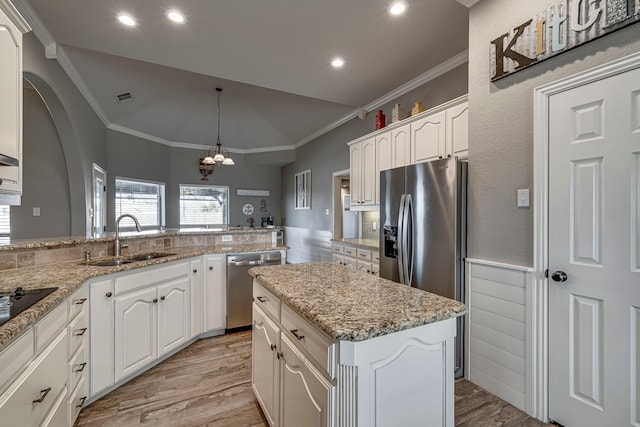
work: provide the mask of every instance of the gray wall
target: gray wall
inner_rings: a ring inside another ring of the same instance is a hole
[[[230,191],[229,226],[250,226],[246,221],[249,217],[242,214],[242,206],[246,203],[252,203],[254,207],[254,226],[260,226],[262,216],[273,216],[276,224],[280,223],[280,167],[246,163],[243,155],[238,154],[232,155],[236,165],[217,167],[207,181],[202,181],[198,168],[198,160],[205,154],[204,150],[196,150],[170,147],[109,129],[108,134],[108,229],[112,232],[115,219],[115,176],[165,183],[166,203],[166,227],[171,228],[179,227],[179,184],[214,185],[228,186]],[[252,189],[265,189],[270,191],[270,197],[254,197],[236,196],[237,188]],[[260,212],[262,198],[267,202],[267,212]]]
[[[23,156],[23,194],[21,206],[11,206],[11,239],[22,239],[64,237],[71,235],[71,213],[68,174],[60,140],[53,120],[42,99],[33,88],[25,88],[23,102],[24,109]],[[41,216],[33,216],[33,207],[40,207]]]
[[[25,78],[34,86],[44,101],[54,121],[64,154],[69,186],[71,227],[71,234],[75,236],[85,236],[91,225],[87,221],[91,197],[91,164],[94,162],[104,166],[106,162],[106,129],[104,125],[56,60],[45,59],[43,46],[31,32],[24,36],[23,65]],[[42,200],[32,201],[42,205],[53,203],[48,195]]]
[[[363,121],[357,118],[306,144],[296,150],[296,161],[282,168],[282,187],[283,225],[318,230],[331,230],[332,213],[326,216],[325,209],[332,209],[332,172],[349,169],[349,157],[348,142],[375,130],[375,112],[371,112]],[[438,105],[467,93],[467,68],[466,63],[435,79],[382,107],[389,122],[391,118],[391,111],[395,103],[400,103],[404,110],[409,112],[415,101],[421,101],[427,109]],[[311,168],[312,193],[311,210],[295,210],[293,194],[294,174]]]
[[[640,50],[639,25],[636,24],[516,73],[495,83],[490,83],[489,42],[558,1],[515,2],[511,0],[483,0],[470,9],[469,101],[470,105],[469,128],[470,141],[469,196],[469,222],[468,255],[475,258],[531,266],[533,261],[533,213],[531,208],[516,208],[516,190],[520,188],[533,189],[533,94],[534,88]]]

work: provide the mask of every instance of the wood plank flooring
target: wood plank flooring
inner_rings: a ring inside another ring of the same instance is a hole
[[[260,427],[268,426],[250,388],[251,370],[251,332],[247,331],[200,340],[82,410],[76,423],[76,427],[172,426]],[[512,406],[465,380],[457,380],[456,385],[456,426],[501,426],[508,427],[521,426],[534,427],[547,425],[529,417]]]

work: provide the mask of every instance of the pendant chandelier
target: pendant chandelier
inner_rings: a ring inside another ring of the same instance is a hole
[[[217,132],[217,141],[215,149],[209,149],[206,156],[199,159],[199,171],[203,176],[202,180],[208,180],[208,175],[214,172],[214,167],[221,165],[230,166],[235,164],[228,151],[228,150],[222,148],[220,140],[220,95],[223,89],[219,88],[215,88],[218,93],[218,102],[217,125],[218,123]]]

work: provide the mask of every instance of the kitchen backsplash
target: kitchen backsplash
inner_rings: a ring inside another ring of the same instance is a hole
[[[379,211],[364,211],[362,218],[362,239],[378,239],[380,230],[379,217]]]

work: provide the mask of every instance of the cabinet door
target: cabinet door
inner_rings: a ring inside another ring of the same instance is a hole
[[[446,129],[447,155],[456,156],[463,158],[468,157],[468,102],[467,102],[451,108],[446,112]]]
[[[274,323],[270,321],[260,308],[253,304],[252,360],[252,387],[257,398],[260,403],[266,418],[271,426],[277,425],[279,388],[279,362],[276,355],[279,350],[279,345],[280,330]]]
[[[375,137],[376,151],[375,157],[376,159],[376,176],[379,176],[379,171],[390,169],[393,167],[392,162],[392,147],[390,133],[385,133]],[[380,187],[379,179],[376,179],[375,196],[375,203],[380,204],[379,196],[380,197]]]
[[[361,205],[376,205],[376,199],[377,177],[378,173],[376,165],[376,153],[375,138],[371,138],[361,142],[362,145],[361,150],[362,155],[361,160],[362,181],[361,182]]]
[[[204,284],[203,280],[204,276],[202,257],[197,259],[190,261],[191,279],[191,336],[194,337],[203,333],[204,329]]]
[[[2,181],[0,185],[0,192],[15,194],[21,194],[22,142],[22,54],[21,50],[22,34],[14,24],[0,10],[0,57],[3,61],[0,65],[0,153],[18,159],[21,166],[0,166],[0,177]]]
[[[422,118],[411,123],[411,163],[413,164],[441,158],[445,156],[446,149],[445,132],[446,134],[445,111]]]
[[[215,256],[209,256],[205,258],[206,271],[205,284],[205,331],[226,329],[227,308],[226,301],[226,256],[222,255]]]
[[[411,163],[411,157],[410,124],[408,124],[395,129],[391,133],[391,146],[392,168],[407,166]]]
[[[343,265],[348,268],[351,269],[356,269],[356,262],[357,260],[352,258],[346,257],[344,257],[343,260]]]
[[[333,388],[311,365],[305,362],[300,354],[294,350],[294,346],[285,336],[281,334],[281,407],[280,418],[282,427],[321,426],[328,426],[328,417],[333,401]]]
[[[115,343],[114,312],[115,308],[113,295],[114,291],[114,280],[104,280],[89,284],[89,297],[90,305],[89,309],[90,347],[90,395],[94,396],[115,383],[114,375],[115,369],[114,365]]]
[[[144,289],[120,296],[115,298],[115,382],[145,366],[157,358],[157,290],[155,286],[149,289]]]
[[[158,305],[157,303],[158,319],[158,357],[162,356],[190,339],[190,308],[191,300],[190,296],[189,277],[184,277],[158,286],[157,291]]]
[[[360,142],[349,145],[350,159],[350,204],[351,208],[359,206],[361,203],[361,182],[362,178],[361,173],[361,143]]]

